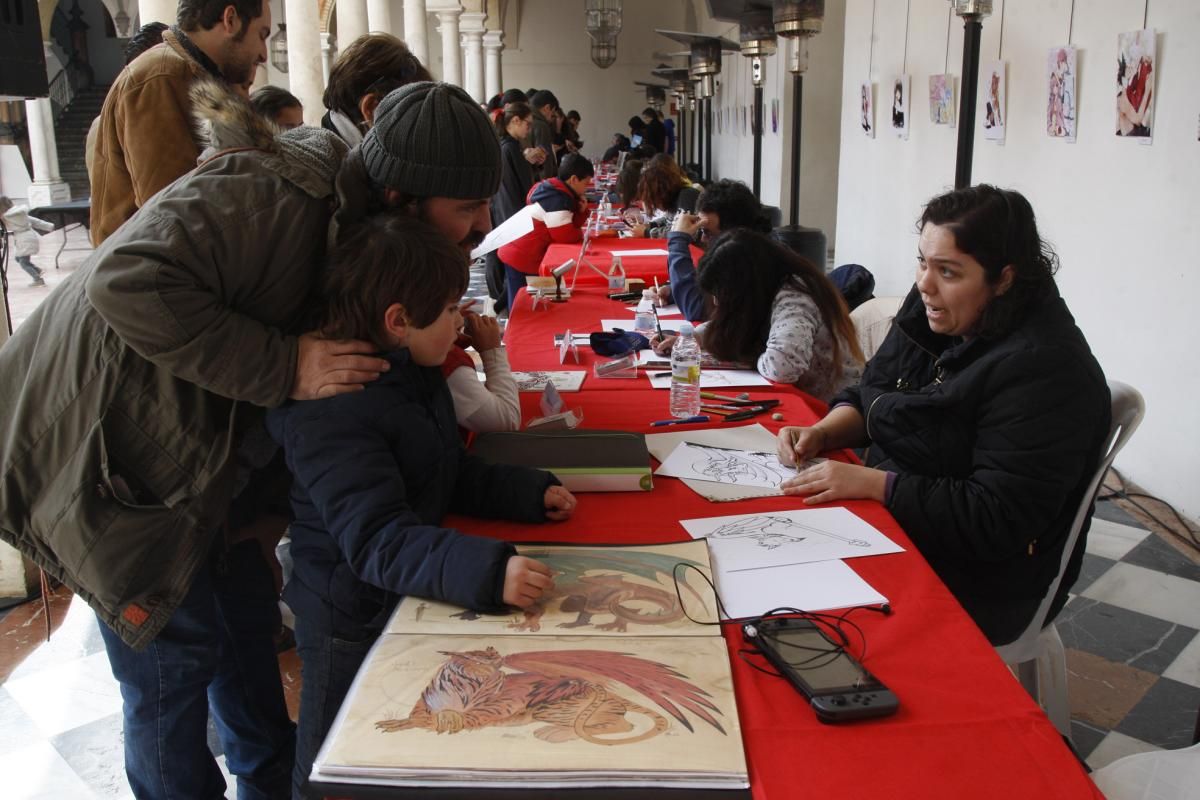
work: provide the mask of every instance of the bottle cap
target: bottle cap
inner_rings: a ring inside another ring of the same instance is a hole
[[[685,322],[680,325],[679,332],[680,336],[694,336],[694,328],[690,322]]]

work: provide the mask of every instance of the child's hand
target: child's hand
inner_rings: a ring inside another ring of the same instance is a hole
[[[566,489],[561,486],[552,486],[546,490],[544,497],[544,504],[547,518],[554,521],[563,521],[569,518],[572,514],[577,502],[575,497]]]
[[[555,587],[551,571],[544,563],[523,556],[515,555],[510,557],[506,565],[502,599],[505,604],[522,608],[529,607],[539,600],[545,592]]]
[[[664,283],[657,288],[656,304],[661,307],[671,304],[672,294],[671,287],[669,283]]]
[[[501,342],[502,334],[497,319],[490,316],[483,316],[473,312],[467,312],[464,316],[465,332],[470,338],[475,349],[480,353],[498,348]]]

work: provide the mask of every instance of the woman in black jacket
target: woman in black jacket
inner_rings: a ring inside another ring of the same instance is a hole
[[[534,182],[530,157],[541,163],[545,156],[541,150],[531,148],[528,157],[522,143],[529,136],[532,126],[532,108],[525,102],[518,101],[505,105],[503,113],[496,119],[496,129],[500,138],[502,178],[500,186],[491,203],[491,216],[494,229],[525,207],[527,195]],[[504,266],[496,251],[487,254],[485,276],[490,297],[495,301],[494,311],[499,312],[505,309],[507,302]]]
[[[1058,260],[1038,234],[1032,208],[1021,194],[984,185],[950,192],[931,200],[921,216],[916,282],[878,354],[867,364],[860,385],[835,397],[825,418],[812,427],[784,427],[779,436],[779,457],[799,463],[825,450],[869,445],[863,466],[831,461],[804,470],[784,486],[788,493],[806,495],[808,504],[866,497],[884,502],[917,547],[993,644],[1013,642],[1028,625],[1058,571],[1066,538],[1094,471],[1110,424],[1110,397],[1103,373],[1058,292],[1053,276]],[[1060,610],[1080,567],[1087,532],[1078,539],[1048,619]]]

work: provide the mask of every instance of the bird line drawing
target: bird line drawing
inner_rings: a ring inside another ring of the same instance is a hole
[[[845,537],[821,528],[795,521],[785,516],[765,514],[752,516],[722,525],[707,535],[712,538],[721,539],[747,538],[753,540],[758,546],[770,550],[786,545],[806,543],[814,535],[836,540],[855,547],[871,547],[871,543],[862,539]]]

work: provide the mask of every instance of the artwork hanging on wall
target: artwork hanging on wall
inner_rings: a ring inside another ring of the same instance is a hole
[[[1077,49],[1070,45],[1051,48],[1048,53],[1046,65],[1048,92],[1047,96],[1046,129],[1049,137],[1061,139],[1067,142],[1074,142],[1076,137],[1076,71]]]
[[[1117,135],[1149,144],[1152,139],[1156,50],[1155,30],[1144,29],[1118,34],[1117,86]]]
[[[982,120],[985,139],[1003,143],[1005,139],[1006,121],[1006,61],[997,61],[990,64],[981,83],[984,94],[984,100]]]
[[[891,109],[891,122],[893,133],[898,137],[905,140],[909,139],[910,114],[909,114],[911,78],[909,74],[897,76],[893,82]]]
[[[954,126],[955,122],[954,89],[954,77],[948,73],[929,76],[929,101],[930,121],[936,125]]]
[[[865,135],[869,138],[875,138],[875,131],[873,97],[873,85],[869,80],[860,84],[860,124]]]

